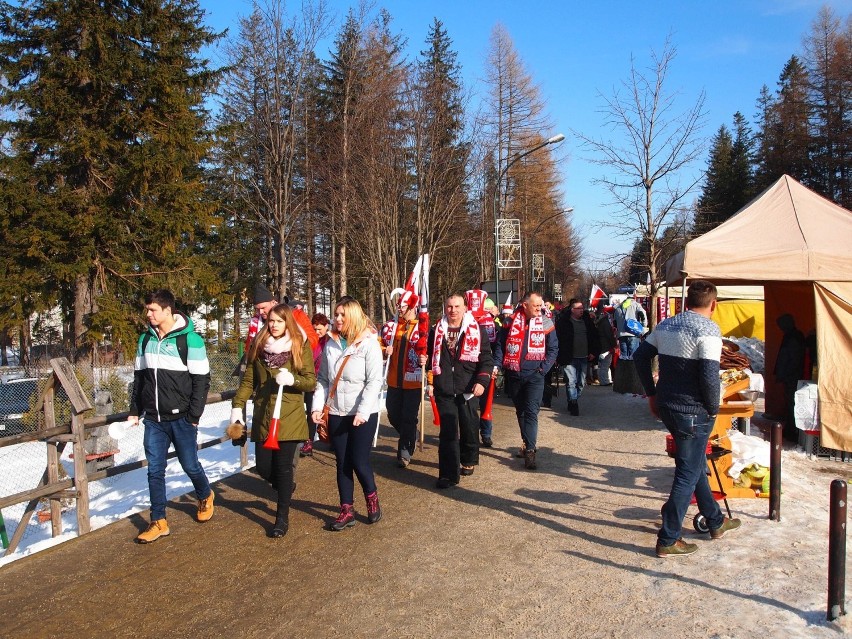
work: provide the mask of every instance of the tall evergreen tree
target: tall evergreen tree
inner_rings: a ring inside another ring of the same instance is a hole
[[[726,126],[722,126],[712,140],[705,184],[697,206],[692,232],[693,235],[700,235],[714,228],[729,218],[747,203],[753,195],[752,146],[752,137],[747,123],[743,115],[738,112],[734,114],[733,126],[735,134],[733,138]]]
[[[105,3],[80,0],[35,0],[17,5],[0,5],[0,74],[7,80],[0,88],[0,105],[14,115],[0,122],[0,134],[9,141],[9,151],[1,159],[0,180],[22,184],[14,210],[24,225],[37,222],[42,231],[32,239],[32,252],[46,257],[52,289],[60,287],[73,293],[73,339],[78,352],[85,353],[107,333],[127,345],[134,341],[140,292],[155,286],[170,285],[179,295],[187,293],[203,269],[193,246],[196,236],[209,226],[211,206],[205,203],[200,165],[208,148],[203,103],[215,80],[215,74],[197,53],[217,37],[201,25],[202,12],[196,1],[140,0]]]
[[[757,142],[756,190],[763,190],[785,173],[807,184],[810,176],[810,122],[811,112],[808,101],[808,80],[806,72],[798,57],[794,55],[788,60],[779,78],[777,96],[771,97],[767,91],[762,92],[759,102],[759,116]]]

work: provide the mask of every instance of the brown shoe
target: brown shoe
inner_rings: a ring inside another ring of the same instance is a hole
[[[136,541],[141,544],[146,544],[151,543],[164,536],[168,536],[170,532],[166,519],[159,519],[151,522],[148,528],[137,536]]]
[[[719,528],[710,530],[710,535],[713,540],[721,539],[727,532],[738,529],[741,525],[741,520],[737,518],[732,518],[724,517],[722,525]]]
[[[682,538],[677,540],[672,544],[668,546],[664,546],[658,543],[655,550],[657,557],[664,558],[683,556],[691,554],[698,550],[698,545],[685,542]]]
[[[525,468],[528,470],[537,470],[536,455],[536,450],[526,450],[524,457]]]
[[[198,504],[197,520],[200,522],[204,522],[208,521],[212,518],[214,511],[214,499],[215,495],[211,489],[210,495],[206,498],[199,501]]]
[[[519,458],[525,458],[526,453],[526,449],[525,444],[522,444],[522,445],[518,452],[515,456]]]

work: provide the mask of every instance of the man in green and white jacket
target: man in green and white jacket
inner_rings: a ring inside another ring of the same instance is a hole
[[[134,385],[131,400],[129,421],[137,425],[141,415],[144,426],[144,448],[148,465],[148,480],[151,503],[151,525],[136,538],[139,543],[150,543],[170,533],[165,514],[166,498],[165,475],[169,445],[173,445],[182,468],[192,481],[198,501],[197,520],[204,523],[212,517],[214,496],[197,454],[197,427],[204,409],[210,384],[210,368],[203,339],[195,332],[192,322],[186,315],[175,310],[175,298],[169,290],[161,289],[145,295],[145,305],[149,328],[139,337],[135,361]]]

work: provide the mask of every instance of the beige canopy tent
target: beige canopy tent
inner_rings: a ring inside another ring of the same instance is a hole
[[[774,414],[783,414],[783,393],[781,385],[774,382],[772,373],[782,335],[774,320],[785,312],[794,315],[797,327],[805,334],[816,330],[819,367],[818,387],[822,446],[852,452],[852,387],[848,383],[852,370],[852,213],[822,197],[785,175],[723,224],[688,243],[683,251],[666,262],[665,273],[669,285],[696,279],[707,279],[717,284],[763,284],[765,297],[767,410]]]

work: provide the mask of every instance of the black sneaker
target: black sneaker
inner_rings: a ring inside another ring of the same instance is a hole
[[[459,483],[458,480],[453,481],[447,478],[439,478],[436,483],[436,487],[439,489],[447,489],[451,486],[455,486]]]
[[[481,440],[481,446],[485,448],[491,448],[493,445],[493,441],[491,437],[487,437],[483,436]]]

